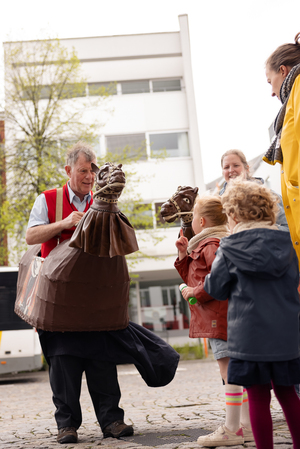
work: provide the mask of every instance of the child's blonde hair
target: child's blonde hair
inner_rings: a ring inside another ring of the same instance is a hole
[[[243,181],[237,178],[237,179],[231,181],[222,197],[223,207],[227,215],[234,217],[239,221],[243,222],[252,221],[270,221],[273,225],[276,221],[276,215],[278,211],[278,207],[277,204],[278,200],[272,192],[264,186],[250,181]]]
[[[203,196],[198,196],[196,199],[195,207],[197,207],[197,214],[201,217],[208,218],[212,226],[216,226],[223,225],[227,223],[227,218],[226,214],[223,210],[222,203],[220,197],[214,196],[205,195]]]

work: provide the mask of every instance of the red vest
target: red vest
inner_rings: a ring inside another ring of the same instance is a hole
[[[63,230],[60,236],[56,236],[41,245],[41,255],[43,258],[47,257],[50,252],[57,246],[59,237],[59,242],[70,239],[72,235],[76,228],[74,225],[72,228]],[[56,215],[56,203],[57,189],[54,189],[43,192],[45,196],[48,209],[48,217],[50,223],[54,223]],[[74,205],[74,203],[70,204],[68,188],[67,183],[63,187],[63,208],[62,219],[64,219],[70,215],[74,211],[78,211]],[[92,203],[94,201],[92,197],[90,203],[87,202],[84,212],[86,212]]]

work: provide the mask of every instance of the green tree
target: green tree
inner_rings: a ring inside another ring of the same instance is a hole
[[[4,110],[5,124],[5,145],[1,146],[0,163],[0,173],[6,173],[6,182],[1,182],[5,177],[0,178],[0,234],[13,236],[11,248],[14,252],[16,261],[26,248],[25,233],[30,211],[37,196],[45,190],[61,186],[66,180],[64,165],[66,148],[78,140],[85,140],[93,145],[99,134],[99,129],[103,124],[95,117],[107,117],[107,108],[110,113],[108,100],[109,95],[116,93],[116,84],[88,83],[82,72],[80,61],[74,51],[69,51],[63,47],[59,40],[42,40],[26,42],[12,42],[4,44],[5,86],[5,104],[0,108]],[[138,161],[146,158],[146,144],[137,149],[128,146],[118,153],[108,153],[98,161],[98,166],[107,161],[123,164],[127,182],[125,190],[120,199],[120,209],[128,217],[135,229],[141,229],[146,231],[139,239],[152,239],[155,245],[162,239],[161,234],[154,233],[152,204],[145,204],[139,193]],[[130,257],[132,267],[138,257],[148,257],[140,252]],[[4,263],[5,249],[0,247],[0,265]],[[158,161],[166,155],[163,151],[155,157]]]
[[[44,190],[62,185],[65,180],[64,165],[66,147],[72,143],[81,139],[93,143],[101,123],[94,120],[94,116],[101,116],[101,113],[93,114],[93,122],[89,123],[86,117],[86,112],[101,106],[103,112],[106,98],[110,95],[110,89],[103,86],[93,86],[91,93],[87,96],[87,81],[82,72],[80,61],[74,51],[69,51],[61,45],[60,40],[41,40],[29,42],[12,42],[4,44],[5,88],[5,102],[3,106],[5,121],[5,140],[0,169],[6,168],[6,185],[1,184],[1,202],[0,232],[12,235],[19,252],[23,251],[25,245],[24,236],[29,214],[36,196]]]

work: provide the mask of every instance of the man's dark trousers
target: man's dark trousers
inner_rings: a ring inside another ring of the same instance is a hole
[[[116,365],[112,363],[85,358],[67,355],[50,356],[50,365],[49,370],[50,382],[53,394],[53,401],[56,407],[55,417],[58,428],[71,427],[79,428],[82,422],[82,414],[79,400],[80,398],[82,378],[83,372],[85,372],[88,388],[93,404],[98,421],[102,430],[108,425],[115,421],[124,419],[124,412],[118,405],[120,400],[121,394],[118,382]]]

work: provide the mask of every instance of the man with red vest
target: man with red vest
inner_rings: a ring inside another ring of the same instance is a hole
[[[78,443],[77,430],[80,426],[82,421],[81,409],[79,400],[81,387],[82,375],[85,371],[88,387],[98,421],[105,437],[116,437],[133,435],[133,427],[124,423],[124,412],[119,406],[121,394],[118,382],[116,364],[101,358],[100,348],[105,344],[106,332],[51,332],[38,330],[44,354],[49,364],[49,374],[53,397],[53,401],[56,407],[55,417],[58,428],[57,442],[62,443]],[[42,257],[46,257],[58,243],[71,237],[79,221],[92,203],[92,188],[94,184],[95,175],[91,167],[91,162],[96,163],[96,155],[90,146],[83,142],[78,142],[68,151],[65,169],[69,180],[63,188],[62,215],[62,220],[56,222],[56,203],[57,189],[47,190],[37,197],[30,215],[26,237],[27,245],[42,243],[41,253]]]

